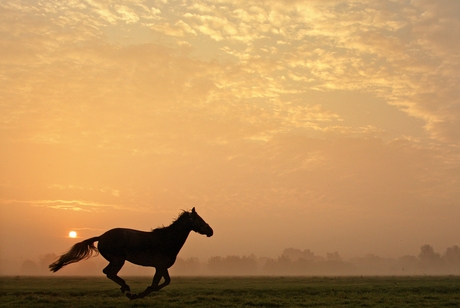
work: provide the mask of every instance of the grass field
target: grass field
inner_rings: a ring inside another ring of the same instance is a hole
[[[131,301],[122,294],[116,284],[104,277],[0,277],[0,307],[95,307],[99,308],[108,307],[230,307],[460,307],[460,277],[450,276],[448,277],[275,277],[245,277],[241,278],[225,277],[172,277],[172,283],[160,291],[145,298]],[[127,277],[126,280],[134,293],[142,292],[151,281],[149,277]]]

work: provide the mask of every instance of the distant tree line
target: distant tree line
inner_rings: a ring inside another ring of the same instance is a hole
[[[417,256],[408,255],[397,258],[382,258],[373,254],[344,261],[338,252],[328,253],[325,257],[316,255],[308,249],[304,250],[292,248],[286,248],[278,258],[255,257],[255,255],[243,256],[232,255],[224,257],[218,256],[212,257],[204,263],[197,258],[178,258],[170,271],[171,275],[197,276],[202,275],[220,275],[224,276],[259,275],[277,276],[296,275],[332,276],[349,275],[460,275],[460,247],[456,245],[447,248],[443,254],[436,252],[431,245],[422,245]],[[1,260],[0,275],[41,275],[50,274],[48,267],[58,256],[52,253],[40,257],[38,261],[26,259],[20,263]],[[65,268],[60,274],[75,275],[101,275],[101,270],[106,266],[107,262],[101,258],[94,258],[77,263]],[[133,265],[127,262],[119,275],[152,275],[155,269]]]
[[[341,258],[338,252],[327,253],[326,257],[316,255],[308,249],[304,250],[292,248],[285,249],[278,258],[259,258],[254,255],[242,256],[211,257],[206,264],[202,264],[196,259],[178,260],[170,272],[179,275],[199,274],[206,275],[275,275],[279,276],[286,275],[329,275],[333,276],[346,275],[460,275],[460,247],[455,245],[446,249],[445,254],[436,253],[431,245],[422,245],[418,256],[405,255],[396,259],[390,258],[382,258],[373,254],[351,259],[346,261]]]

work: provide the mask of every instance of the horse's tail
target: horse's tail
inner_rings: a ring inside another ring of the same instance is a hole
[[[66,253],[61,256],[58,260],[53,263],[49,265],[50,271],[55,272],[64,266],[73,263],[86,259],[90,258],[92,256],[93,252],[98,253],[98,249],[94,246],[94,242],[99,240],[99,237],[94,237],[76,244]]]

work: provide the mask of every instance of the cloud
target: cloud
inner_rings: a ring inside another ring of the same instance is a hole
[[[125,21],[127,23],[135,23],[139,21],[140,17],[135,13],[133,9],[124,5],[115,5],[115,7],[114,7],[117,13],[121,16],[121,20]]]
[[[200,35],[211,36],[222,44],[219,50],[233,56],[236,65],[229,67],[217,64],[221,68],[201,79],[206,79],[207,88],[202,96],[205,101],[220,101],[229,95],[240,100],[269,98],[268,104],[282,101],[281,96],[298,95],[309,89],[325,91],[340,90],[373,92],[410,115],[427,121],[426,129],[435,137],[446,141],[455,136],[456,122],[455,82],[458,77],[451,65],[457,65],[454,58],[449,58],[449,65],[435,66],[436,54],[424,53],[426,44],[418,39],[423,29],[443,20],[439,15],[448,14],[446,10],[441,10],[436,6],[419,3],[414,7],[398,4],[390,8],[375,2],[344,7],[333,1],[327,4],[292,2],[289,7],[281,7],[275,2],[245,6],[244,10],[228,1],[232,10],[226,11],[214,4],[196,3],[190,6],[190,11],[181,15],[182,6],[173,9],[180,19],[172,23],[163,21],[151,24],[151,28],[168,36],[190,40],[188,45],[196,49],[194,40]],[[34,30],[38,24],[28,30],[34,33],[39,44],[31,45],[19,35],[14,36],[16,41],[10,48],[24,43],[21,53],[28,52],[32,55],[24,60],[34,64],[27,69],[40,65],[48,66],[66,62],[75,75],[76,63],[95,72],[102,67],[114,69],[122,74],[124,80],[140,80],[148,75],[128,76],[128,72],[144,74],[140,68],[126,67],[132,56],[123,59],[118,51],[102,44],[89,48],[71,49],[69,45],[78,34],[78,41],[90,41],[102,35],[105,27],[101,20],[110,20],[109,24],[116,20],[142,24],[140,16],[152,10],[141,3],[121,4],[110,4],[94,0],[87,6],[68,4],[57,5],[45,8],[46,14],[62,15],[58,22],[51,21],[45,24],[49,34],[45,37]],[[82,13],[90,7],[107,13],[103,19]],[[59,137],[54,131],[36,138],[43,141],[59,142]],[[59,27],[78,27],[78,31],[63,32],[52,42],[53,33],[57,34]],[[161,97],[177,102],[177,98],[158,87]],[[183,91],[191,91],[198,84],[186,82],[181,85]],[[424,99],[430,95],[440,96],[435,99],[438,108]],[[251,43],[243,50],[235,40],[245,37],[242,41]],[[427,17],[417,17],[417,10],[428,10]],[[140,48],[127,48],[123,52],[133,52],[139,56]],[[216,67],[216,63],[201,62],[202,67]],[[7,58],[10,64],[16,53],[6,52]],[[273,38],[285,44],[269,44]],[[297,13],[284,18],[286,10]],[[21,7],[21,11],[31,11],[32,7]],[[424,47],[423,51],[413,48],[419,44]],[[6,27],[20,29],[17,23]],[[434,41],[430,46],[437,46],[442,43]],[[129,90],[126,82],[120,89]],[[451,83],[451,91],[444,88]],[[37,67],[36,71],[39,76],[41,68]],[[144,62],[154,58],[144,57]],[[456,21],[450,16],[451,23]],[[176,61],[185,62],[186,58]],[[123,60],[120,64],[113,62]]]
[[[41,207],[45,207],[53,209],[77,211],[77,212],[84,211],[82,212],[105,211],[105,210],[101,208],[114,207],[110,205],[101,204],[92,202],[90,203],[74,200],[37,200],[33,201],[13,200],[0,200],[0,204],[7,205],[27,204],[32,206]]]
[[[174,24],[175,25],[170,25],[169,23],[155,24],[151,27],[153,30],[161,32],[165,34],[165,35],[177,37],[185,37],[189,35],[196,36],[197,32],[190,26],[180,19],[179,21]]]
[[[456,34],[455,4],[445,3],[451,10],[430,2],[419,1],[412,4],[371,2],[344,4],[336,1],[307,3],[292,1],[286,7],[275,1],[249,4],[243,2],[203,3],[196,2],[170,8],[176,19],[172,21],[152,19],[146,16],[158,18],[166,4],[158,3],[150,7],[141,2],[108,3],[103,1],[91,1],[86,4],[73,3],[48,5],[41,8],[7,3],[2,8],[8,11],[4,26],[16,33],[5,50],[4,63],[29,64],[28,70],[35,66],[37,75],[44,66],[67,63],[75,74],[76,63],[96,72],[98,66],[121,71],[128,67],[115,63],[118,52],[101,41],[97,46],[93,40],[101,37],[109,25],[119,22],[147,25],[164,35],[181,39],[182,44],[197,49],[196,39],[203,35],[218,41],[217,50],[233,57],[234,67],[221,66],[216,72],[205,77],[213,90],[202,95],[209,101],[219,101],[230,95],[242,100],[269,97],[269,102],[280,101],[280,96],[299,95],[309,89],[325,91],[340,90],[373,92],[412,116],[420,118],[427,122],[426,128],[434,139],[450,140],[455,137],[456,124],[458,117],[455,99],[458,61],[449,50],[455,50],[455,40],[443,39],[437,32]],[[12,21],[17,14],[23,14],[22,23],[31,23],[27,29]],[[71,42],[91,42],[91,48],[74,48]],[[55,132],[41,138],[50,142],[60,142]],[[41,9],[49,19],[32,18],[36,9]],[[26,32],[36,38],[34,43],[24,39]],[[212,68],[215,63],[201,63]],[[432,105],[428,100],[430,96],[435,98]],[[244,48],[237,41],[247,44]],[[89,10],[98,14],[86,14]],[[284,44],[274,44],[275,40]],[[123,72],[124,79],[128,72]]]

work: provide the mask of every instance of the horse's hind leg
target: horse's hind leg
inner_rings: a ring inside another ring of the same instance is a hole
[[[124,293],[126,292],[130,293],[130,287],[126,284],[124,280],[117,275],[117,274],[120,270],[124,264],[125,260],[123,259],[112,259],[107,267],[103,269],[103,273],[110,279],[121,286],[121,290],[123,294]]]

